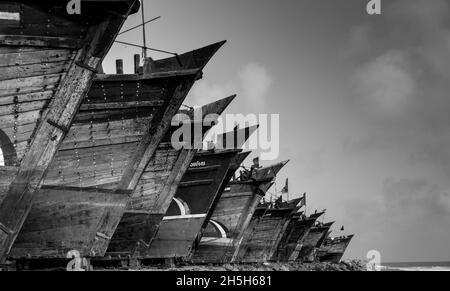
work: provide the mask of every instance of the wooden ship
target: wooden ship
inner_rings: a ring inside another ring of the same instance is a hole
[[[83,257],[103,257],[127,204],[147,165],[170,128],[173,117],[178,111],[194,82],[202,76],[202,70],[209,60],[223,44],[222,42],[175,57],[156,61],[146,59],[143,68],[139,68],[137,60],[134,74],[98,75],[75,117],[74,121],[49,167],[41,189],[35,196],[31,210],[9,254],[9,258],[14,260],[47,259],[64,259],[69,251],[76,250]]]
[[[320,262],[324,262],[339,263],[341,260],[350,243],[354,236],[353,234],[349,236],[345,236],[336,238],[327,238],[317,252],[317,256]]]
[[[20,230],[30,210],[33,198],[38,191],[51,162],[68,131],[80,105],[85,97],[101,63],[116,37],[127,17],[139,9],[139,1],[131,0],[96,0],[82,1],[83,13],[70,16],[66,8],[68,1],[56,0],[41,1],[21,0],[0,1],[0,117],[1,147],[5,157],[6,167],[1,167],[0,184],[0,262],[4,261]]]
[[[317,221],[325,212],[322,212],[313,214],[308,217],[300,217],[300,219],[295,221],[290,236],[286,237],[285,241],[282,240],[277,250],[276,256],[278,256],[272,260],[284,261],[288,261],[292,262],[297,260],[299,254],[308,236],[310,231],[314,226]]]
[[[273,184],[276,177],[279,172],[288,162],[284,162],[260,169],[258,164],[251,170],[244,169],[238,179],[234,179],[224,190],[212,214],[208,224],[204,230],[201,240],[197,246],[193,258],[194,263],[208,264],[212,263],[217,264],[234,262],[245,232],[260,202],[266,193]]]
[[[206,226],[221,195],[228,182],[229,182],[240,165],[249,153],[243,153],[239,150],[253,133],[257,130],[258,126],[253,126],[240,129],[236,127],[233,131],[219,135],[213,150],[197,152],[194,157],[194,161],[190,164],[190,168],[183,172],[183,179],[176,190],[176,196],[166,197],[166,205],[163,211],[167,211],[165,220],[159,220],[157,225],[151,226],[151,239],[156,240],[156,246],[161,243],[158,239],[161,234],[163,234],[172,228],[177,228],[181,218],[181,224],[191,226],[191,229],[185,229],[186,233],[181,235],[181,239],[185,241],[185,246],[184,253],[173,249],[171,254],[169,249],[160,251],[160,255],[155,255],[151,248],[154,248],[153,242],[147,246],[141,247],[136,256],[142,259],[162,258],[169,259],[175,258],[190,259],[192,255],[192,251],[200,238],[202,234],[202,228]],[[210,182],[206,183],[205,177],[211,176]],[[171,204],[167,204],[168,198],[172,198]],[[196,197],[192,195],[196,192],[201,195]],[[191,205],[199,204],[192,209]],[[185,178],[192,181],[184,181]],[[196,182],[195,179],[203,179]],[[180,216],[173,216],[174,213]]]
[[[288,226],[291,218],[297,214],[300,207],[297,206],[301,199],[296,199],[279,208],[263,205],[256,210],[249,225],[246,230],[241,244],[234,262],[245,263],[265,263],[270,261],[277,249],[283,234]]]
[[[174,132],[180,128],[179,124],[175,124],[159,145],[154,155],[148,164],[128,204],[125,212],[112,239],[107,251],[106,257],[138,258],[140,249],[145,252],[155,235],[163,218],[166,213],[182,179],[197,151],[202,148],[203,139],[213,124],[217,122],[217,117],[224,111],[236,96],[226,98],[204,106],[200,109],[201,119],[197,121],[193,119],[197,115],[193,109],[185,113],[193,121],[190,128],[193,133],[196,126],[202,128],[201,137],[198,141],[194,138],[190,147],[184,147],[178,150],[173,147],[171,139]]]
[[[230,166],[235,158],[243,150],[233,149],[225,150],[210,150],[198,152],[192,161],[180,184],[171,204],[152,242],[146,252],[141,252],[140,257],[144,259],[174,259],[189,260],[192,255],[194,245],[212,207],[220,192],[223,182],[227,175]]]
[[[261,169],[258,159],[249,171],[241,165],[250,153],[240,149],[258,127],[236,128],[231,132],[219,136],[214,148],[202,149],[203,139],[235,96],[229,97],[204,106],[200,110],[179,110],[195,82],[202,78],[204,67],[225,42],[220,42],[182,55],[166,52],[175,56],[157,61],[147,57],[147,48],[144,27],[143,66],[139,54],[134,57],[134,74],[123,74],[123,60],[117,60],[117,74],[104,74],[101,64],[128,17],[137,12],[142,4],[139,0],[81,0],[82,14],[70,14],[67,0],[34,1],[30,0],[0,1],[0,155],[0,267],[7,260],[16,261],[18,266],[63,266],[76,253],[92,262],[113,262],[156,261],[164,259],[201,264],[254,263],[297,261],[304,262],[317,261],[339,263],[354,236],[328,238],[332,223],[323,224],[317,221],[323,212],[307,217],[299,211],[301,198],[269,205],[261,202],[287,161]],[[185,125],[190,128],[195,139],[178,141],[183,146],[174,148],[173,137]],[[237,179],[235,173],[243,167]],[[201,135],[195,134],[200,127]]]
[[[325,240],[329,233],[329,231],[334,222],[326,223],[322,223],[318,222],[309,232],[296,258],[296,261],[307,262],[313,262],[317,260],[316,253],[317,249],[319,249]],[[294,254],[297,255],[297,253]]]
[[[273,256],[272,255],[271,261],[280,262],[296,261],[292,256],[295,250],[302,247],[304,241],[309,233],[310,230],[314,225],[316,221],[320,216],[321,214],[308,217],[305,216],[304,213],[298,213],[293,215],[289,221],[285,231],[282,235],[282,237]]]

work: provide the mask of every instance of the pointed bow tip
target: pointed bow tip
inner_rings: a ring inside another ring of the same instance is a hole
[[[227,97],[203,106],[202,108],[203,112],[203,115],[206,116],[210,114],[216,114],[221,115],[232,102],[235,99],[236,95],[232,95],[232,96]]]
[[[290,161],[290,160],[287,160],[280,163],[284,166],[286,166]]]
[[[333,226],[334,225],[336,221],[332,221],[332,222],[325,223],[324,226],[329,227]]]
[[[227,41],[222,41],[207,46],[194,51],[194,54],[198,56],[197,57],[200,62],[201,63],[198,63],[200,69],[203,69],[207,64],[226,42]]]
[[[227,40],[223,40],[218,42],[214,44],[213,45],[213,46],[217,46],[219,48],[223,47],[227,42]]]
[[[237,96],[238,95],[231,95],[231,96],[224,98],[220,100],[216,101],[217,107],[220,111],[218,114],[222,114],[225,110],[234,100]]]

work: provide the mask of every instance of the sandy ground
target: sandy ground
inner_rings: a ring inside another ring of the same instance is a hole
[[[274,263],[258,264],[236,265],[212,266],[214,265],[194,266],[195,265],[187,266],[182,266],[171,268],[167,268],[145,267],[137,271],[162,271],[160,270],[169,271],[239,271],[365,271],[365,267],[363,263],[358,261],[352,261],[350,262],[343,262],[339,264],[323,263],[310,263],[306,264],[298,263]]]

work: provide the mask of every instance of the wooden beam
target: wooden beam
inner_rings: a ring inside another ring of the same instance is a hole
[[[31,208],[34,194],[39,190],[46,172],[63,139],[72,123],[78,109],[83,99],[87,94],[98,67],[115,39],[126,18],[109,14],[97,25],[90,27],[87,38],[83,42],[84,46],[79,50],[65,77],[62,81],[48,109],[44,114],[41,122],[36,131],[35,137],[31,143],[30,148],[23,158],[19,171],[14,181],[10,186],[5,198],[0,206],[0,223],[4,231],[0,231],[0,263],[4,262]],[[131,11],[131,6],[126,15]],[[4,40],[9,38],[0,38]]]

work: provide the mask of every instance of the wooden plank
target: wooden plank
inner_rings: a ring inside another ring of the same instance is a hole
[[[2,128],[11,128],[16,126],[32,124],[37,123],[35,122],[41,118],[41,110],[37,110],[33,111],[25,112],[21,114],[16,118],[12,115],[0,116],[0,124],[2,124]]]
[[[49,87],[60,82],[65,76],[65,74],[48,74],[50,75],[37,76],[4,80],[0,81],[0,97],[18,94],[22,93],[22,94],[26,93],[35,92],[44,88],[44,89]]]
[[[97,232],[95,228],[104,212],[111,208],[122,208],[126,201],[126,195],[119,195],[112,193],[89,191],[73,189],[56,188],[54,189],[42,189],[36,198],[31,215],[33,219],[27,220],[9,256],[17,259],[25,257],[32,258],[64,257],[67,252],[75,249],[81,252],[82,256],[91,256],[88,241],[92,240]]]
[[[160,100],[156,101],[148,101],[126,102],[119,102],[109,103],[87,104],[83,104],[80,109],[81,110],[83,111],[88,110],[98,110],[119,109],[127,108],[146,107],[159,107],[163,105],[164,101]]]
[[[0,45],[7,46],[17,46],[40,47],[68,48],[73,49],[82,48],[83,40],[79,39],[60,37],[35,36],[13,35],[0,35]]]
[[[10,76],[15,76],[30,77],[46,75],[53,74],[61,74],[66,72],[69,62],[66,60],[61,62],[53,62],[36,64],[15,66],[7,67],[0,68],[0,81],[6,81],[12,78]]]
[[[9,53],[4,53],[0,54],[0,68],[7,67],[12,67],[28,65],[40,64],[51,63],[66,62],[73,59],[74,55],[74,51],[67,49],[36,49],[34,50],[25,51],[19,50],[20,51],[15,50]]]
[[[17,103],[22,103],[29,102],[46,100],[50,100],[53,96],[54,92],[52,91],[39,91],[41,92],[37,92],[25,94],[18,94],[15,96],[8,96],[0,97],[0,106],[5,105],[9,105]]]
[[[0,106],[0,116],[13,115],[33,111],[39,111],[47,107],[48,102],[49,103],[48,99],[43,101],[36,101],[23,103],[19,103],[16,105]]]

